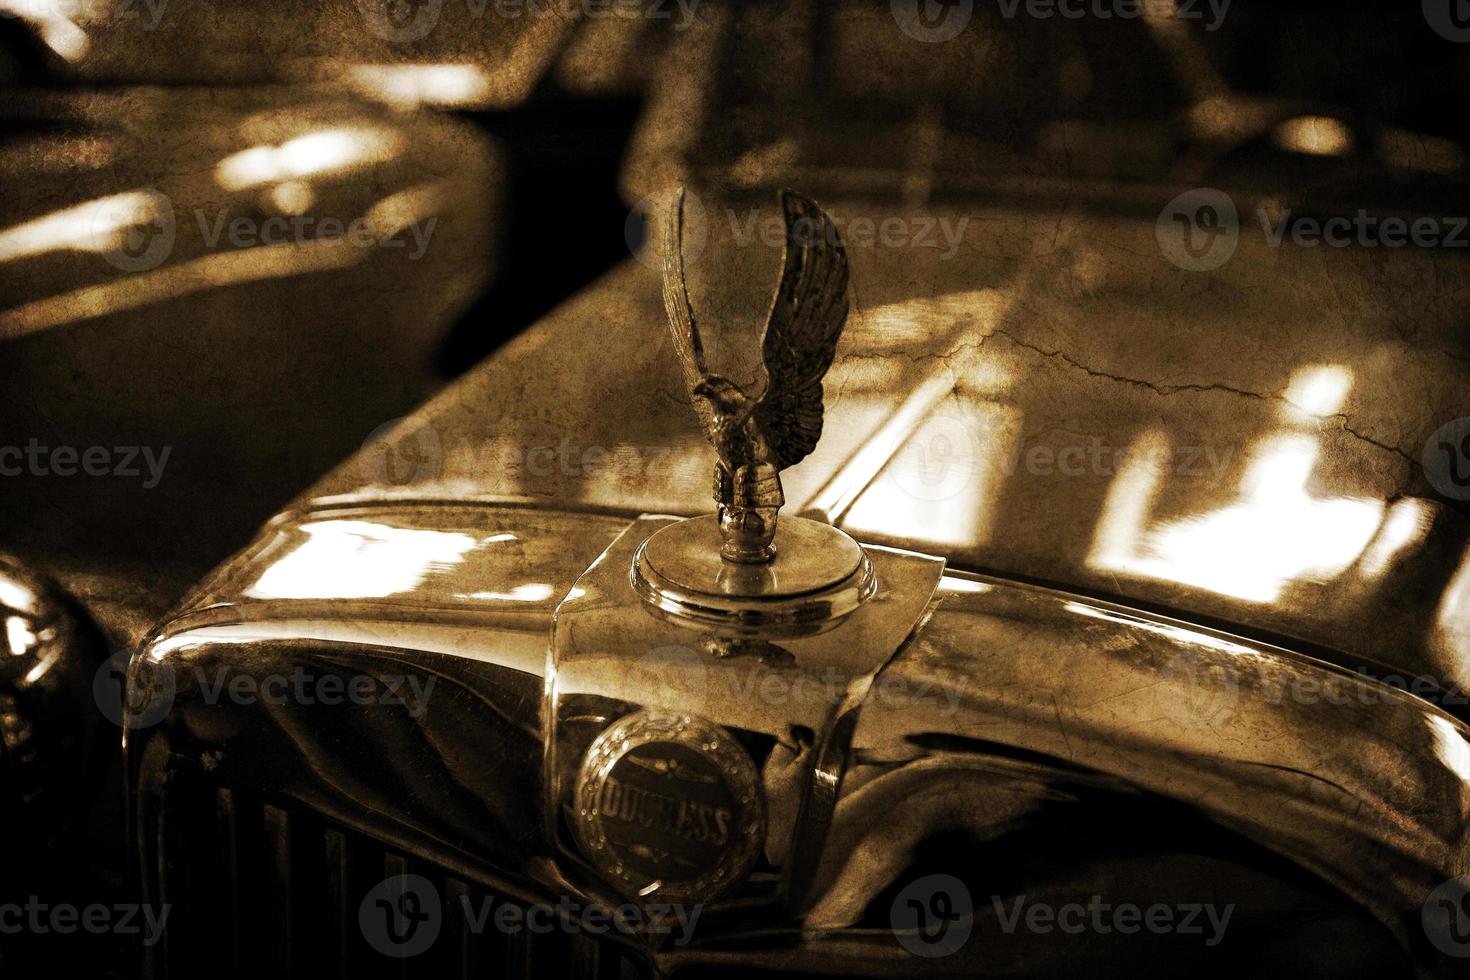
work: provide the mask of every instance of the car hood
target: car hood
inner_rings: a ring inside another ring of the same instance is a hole
[[[1469,683],[1470,526],[1441,452],[1442,427],[1470,413],[1466,339],[1456,326],[1467,261],[1452,250],[1274,245],[1252,203],[1244,201],[1234,255],[1219,268],[1195,272],[1171,262],[1167,228],[1131,215],[1002,206],[928,209],[828,201],[852,258],[851,316],[826,388],[826,429],[816,452],[783,475],[789,511],[821,514],[862,538],[944,555],[953,565],[1110,596],[1257,633],[1357,667],[1454,689]],[[567,508],[694,513],[710,509],[711,453],[698,429],[667,336],[655,259],[641,253],[509,344],[382,439],[329,475],[309,496],[528,498]],[[715,367],[746,381],[781,250],[772,201],[749,204],[699,200],[686,244],[692,301]]]

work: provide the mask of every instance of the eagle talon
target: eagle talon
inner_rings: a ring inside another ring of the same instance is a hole
[[[765,507],[753,509],[732,508],[721,504],[718,508],[719,523],[723,540],[721,555],[725,560],[743,563],[763,563],[772,560],[776,553],[773,541],[776,529],[779,507]]]

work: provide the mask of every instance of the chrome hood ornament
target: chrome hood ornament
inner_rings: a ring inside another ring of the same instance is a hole
[[[765,382],[758,395],[709,370],[688,296],[682,253],[684,195],[682,189],[670,214],[665,244],[663,291],[673,341],[701,427],[718,454],[714,488],[724,559],[752,564],[772,560],[778,511],[784,503],[779,471],[800,462],[816,447],[823,425],[823,379],[832,362],[848,313],[848,265],[845,249],[832,221],[813,200],[788,189],[781,193],[786,232],[782,272],[773,297],[761,343]]]
[[[811,199],[788,189],[781,194],[786,233],[783,263],[760,346],[765,378],[751,391],[709,370],[689,299],[682,256],[684,196],[681,190],[670,212],[664,243],[663,291],[673,343],[698,420],[717,455],[714,484],[715,514],[674,524],[653,535],[636,553],[633,583],[649,606],[685,624],[768,638],[824,630],[849,614],[876,590],[871,563],[861,547],[842,531],[821,522],[790,516],[778,526],[778,514],[785,501],[779,471],[800,462],[815,449],[823,428],[823,379],[833,362],[848,312],[848,265],[844,246],[830,217]]]

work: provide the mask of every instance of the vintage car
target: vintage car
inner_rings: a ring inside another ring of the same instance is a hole
[[[1392,310],[1340,281],[1314,290],[1314,265],[1245,239],[1210,308],[1177,333],[1154,304],[1122,314],[1114,298],[1144,285],[1096,255],[1099,240],[1143,253],[1153,224],[1074,218],[1065,230],[998,207],[973,219],[987,239],[1043,227],[1052,247],[1018,261],[963,250],[936,289],[894,269],[913,253],[850,245],[853,309],[830,375],[821,444],[788,474],[772,583],[697,587],[700,563],[722,566],[711,518],[681,544],[676,516],[709,512],[713,458],[690,408],[655,269],[634,260],[555,313],[282,513],[154,632],[134,660],[127,750],[133,835],[146,900],[175,910],[151,955],[156,976],[193,976],[215,960],[349,972],[397,953],[426,976],[864,975],[1058,975],[1085,959],[1092,975],[1259,973],[1292,967],[1312,975],[1453,975],[1461,934],[1470,755],[1463,697],[1468,589],[1464,514],[1408,481],[1406,451],[1373,434],[1386,417],[1408,447],[1469,410],[1461,362],[1424,349],[1458,342],[1425,321],[1415,344],[1382,328]],[[688,266],[695,319],[761,325],[767,257],[710,221],[708,248]],[[1181,910],[1175,928],[1070,929],[1066,919],[1025,918],[1033,905]],[[854,584],[846,536],[797,535],[798,515],[861,540],[873,581]],[[1224,321],[1252,338],[1231,360],[1213,356]],[[823,202],[856,239],[861,204]],[[587,909],[624,910],[626,928],[591,928]],[[1161,255],[1137,275],[1190,282]],[[504,908],[527,910],[524,928],[484,928]],[[620,836],[597,823],[599,808],[642,830]],[[724,351],[755,345],[734,325],[722,332]],[[717,827],[683,814],[713,806]]]
[[[1461,976],[1470,955],[1470,388],[1461,298],[1468,260],[1452,247],[1310,246],[1304,220],[1456,213],[1458,183],[1433,183],[1439,142],[1319,103],[1180,91],[1175,45],[1141,48],[1132,22],[1109,43],[1020,46],[1003,20],[981,55],[911,40],[884,9],[844,5],[821,33],[780,5],[701,17],[668,58],[623,177],[628,204],[647,200],[660,234],[317,482],[149,629],[126,660],[123,729],[130,893],[142,905],[144,974],[439,977]],[[6,764],[28,828],[76,815],[91,793],[82,731],[37,721],[86,715],[88,687],[106,686],[86,608],[16,563],[0,579],[14,677],[36,705],[6,703]],[[1032,92],[982,141],[945,101],[951,86],[1012,75],[1062,80],[1076,119]],[[1152,97],[1116,118],[1118,89]],[[43,748],[66,766],[22,766]]]

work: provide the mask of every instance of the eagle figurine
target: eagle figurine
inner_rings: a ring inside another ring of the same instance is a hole
[[[831,219],[812,199],[788,189],[780,193],[786,232],[782,268],[760,344],[765,377],[757,393],[709,371],[688,296],[682,253],[684,194],[682,188],[669,215],[664,248],[663,291],[673,341],[697,416],[718,457],[714,489],[724,560],[743,563],[769,562],[773,557],[778,511],[785,501],[779,471],[802,461],[816,446],[823,427],[823,379],[833,360],[848,312],[848,266],[845,248]]]

